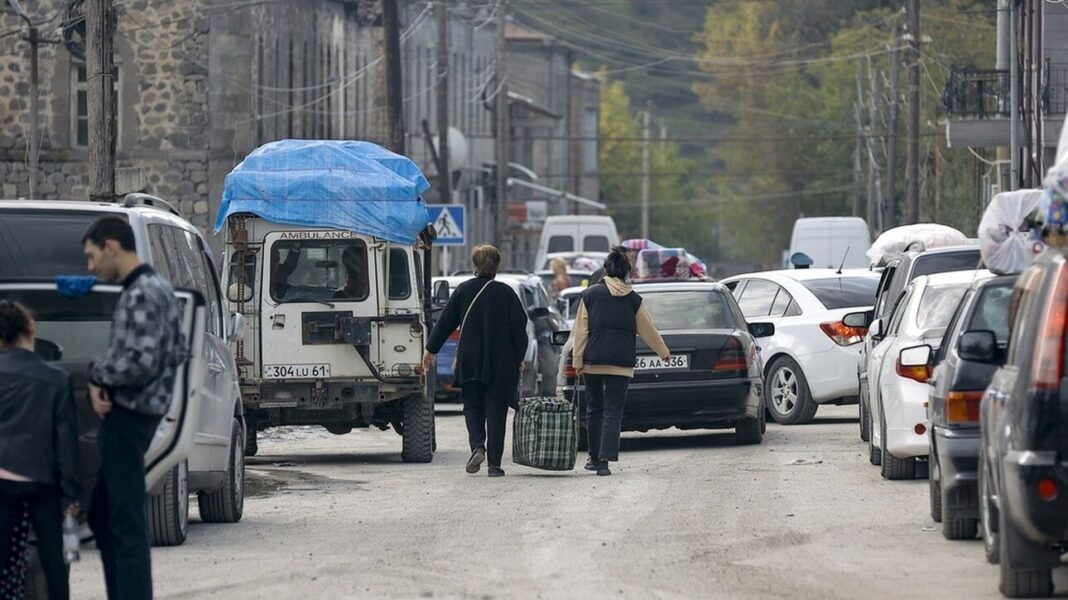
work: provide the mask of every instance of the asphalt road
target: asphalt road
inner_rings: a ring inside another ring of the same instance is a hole
[[[867,461],[857,436],[856,407],[823,407],[813,425],[786,427],[770,424],[762,446],[734,447],[732,432],[659,432],[625,435],[622,458],[611,478],[597,477],[591,473],[549,474],[506,464],[506,478],[465,475],[466,439],[461,414],[448,406],[438,417],[439,451],[432,465],[403,465],[399,461],[400,438],[391,432],[363,431],[337,437],[317,428],[274,429],[261,437],[260,456],[248,460],[249,494],[241,524],[201,525],[194,506],[189,538],[183,547],[153,549],[157,598],[352,598],[356,597],[543,598],[974,598],[997,597],[997,569],[984,561],[981,542],[946,542],[928,515],[927,481],[885,482]],[[97,552],[87,550],[71,574],[75,598],[103,598],[103,582]],[[1057,589],[1068,590],[1068,575],[1058,572]]]

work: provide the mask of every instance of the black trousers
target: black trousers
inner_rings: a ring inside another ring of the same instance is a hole
[[[489,466],[501,466],[506,433],[508,409],[508,401],[503,398],[490,397],[487,386],[479,382],[471,381],[463,384],[461,389],[464,406],[463,410],[469,437],[471,451],[484,447],[487,452],[487,461]]]
[[[108,596],[112,600],[148,600],[152,598],[150,544],[148,532],[144,457],[160,419],[156,416],[140,414],[115,405],[101,423],[98,436],[100,467],[91,503],[89,522],[101,554]]]
[[[591,457],[617,462],[619,453],[621,424],[630,379],[624,376],[584,374],[587,408],[588,448]]]
[[[39,560],[45,575],[50,600],[66,600],[70,597],[69,588],[68,568],[63,557],[62,524],[63,515],[61,493],[57,486],[28,482],[0,480],[0,598],[21,598],[26,570],[27,548],[23,545],[31,525],[36,536]]]

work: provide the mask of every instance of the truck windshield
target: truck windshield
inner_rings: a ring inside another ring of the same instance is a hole
[[[367,248],[363,241],[356,239],[341,240],[287,240],[274,243],[271,249],[271,270],[270,289],[271,297],[278,302],[364,301],[369,295]]]

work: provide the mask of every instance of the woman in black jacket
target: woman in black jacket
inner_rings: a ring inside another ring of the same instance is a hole
[[[63,556],[62,521],[67,510],[77,515],[81,493],[78,460],[76,421],[70,381],[66,372],[47,364],[34,352],[36,325],[29,311],[19,304],[2,299],[0,303],[0,598],[21,597],[26,569],[25,539],[31,525],[36,534],[39,557],[47,582],[49,599],[69,599],[68,571]]]

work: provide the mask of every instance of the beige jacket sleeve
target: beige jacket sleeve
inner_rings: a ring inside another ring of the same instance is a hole
[[[584,353],[588,342],[588,317],[584,303],[580,301],[572,333],[572,337],[574,341],[573,356],[573,367],[577,370],[582,369],[584,365],[583,360]]]
[[[663,360],[667,360],[670,356],[670,352],[664,341],[655,326],[645,306],[641,305],[636,316],[637,333],[648,346]]]

